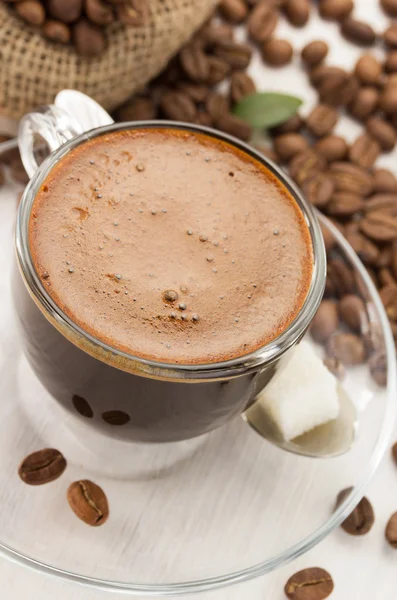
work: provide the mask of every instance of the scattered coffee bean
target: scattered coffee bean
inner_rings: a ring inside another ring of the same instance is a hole
[[[385,533],[385,537],[388,542],[393,548],[397,548],[397,512],[393,513],[388,522],[386,526]]]
[[[380,84],[382,72],[382,66],[380,62],[373,56],[369,54],[363,54],[358,60],[355,67],[355,74],[363,85],[368,86],[376,86]]]
[[[152,99],[147,97],[141,97],[137,96],[123,105],[117,110],[116,115],[118,120],[123,121],[150,120],[155,118],[156,114],[156,108]]]
[[[380,3],[383,9],[389,16],[393,17],[397,17],[397,0],[380,0]]]
[[[293,54],[293,50],[292,46],[288,40],[273,38],[264,43],[262,49],[262,54],[265,61],[270,65],[275,67],[279,67],[287,65],[292,59]]]
[[[364,133],[357,138],[350,148],[348,156],[351,162],[367,169],[371,168],[380,154],[381,148],[378,142],[371,136]]]
[[[130,418],[128,414],[123,411],[115,410],[103,412],[101,416],[104,421],[108,424],[114,426],[122,426],[129,422]]]
[[[346,192],[338,192],[333,194],[327,206],[327,213],[332,216],[339,218],[351,217],[357,212],[358,212],[363,208],[364,202],[361,196],[354,194]]]
[[[86,418],[93,418],[94,414],[92,409],[87,400],[84,398],[78,395],[74,395],[72,398],[72,402],[75,409],[80,415],[85,417]]]
[[[319,10],[322,17],[326,19],[337,20],[341,20],[348,16],[352,12],[354,7],[353,0],[320,0],[319,5]]]
[[[334,182],[330,177],[323,173],[318,173],[305,180],[302,186],[302,191],[311,204],[318,207],[323,208],[327,206],[332,197],[334,190]]]
[[[374,180],[374,192],[389,193],[397,192],[397,180],[393,173],[386,169],[380,168],[374,170],[373,174]]]
[[[44,24],[42,28],[43,35],[48,39],[54,42],[58,43],[65,44],[69,43],[71,36],[71,31],[69,27],[65,24],[59,21],[53,20],[47,20]]]
[[[205,104],[205,108],[216,125],[220,117],[229,113],[229,102],[225,97],[220,94],[215,92],[211,92],[207,97]]]
[[[322,137],[331,133],[332,130],[336,124],[338,119],[338,113],[334,108],[325,104],[318,104],[311,112],[307,118],[306,125],[310,133],[317,137]]]
[[[39,26],[43,25],[45,20],[45,10],[42,4],[37,0],[23,0],[15,4],[17,5],[15,7],[17,13],[23,20],[32,25]]]
[[[252,53],[251,47],[247,44],[234,42],[226,39],[221,39],[216,44],[214,48],[214,54],[223,59],[229,64],[232,69],[246,69],[251,61]]]
[[[230,87],[230,91],[231,101],[234,103],[239,103],[243,98],[256,92],[256,88],[255,84],[250,76],[246,73],[242,71],[237,71],[232,74]]]
[[[222,0],[219,5],[219,9],[223,17],[227,20],[233,23],[240,23],[246,19],[248,12],[247,6],[243,0]]]
[[[208,56],[207,59],[209,69],[209,73],[206,82],[209,86],[214,86],[223,81],[230,71],[230,66],[225,60],[218,57],[212,56]]]
[[[324,41],[320,40],[316,40],[306,44],[302,50],[301,54],[303,62],[309,67],[317,66],[324,61],[327,55],[329,50],[328,45]]]
[[[346,142],[342,137],[335,135],[330,135],[323,138],[316,142],[315,147],[325,158],[329,162],[341,161],[345,158],[348,151],[348,146]]]
[[[276,28],[279,18],[278,11],[267,2],[259,2],[253,9],[247,21],[248,34],[252,40],[258,43],[263,43],[271,38]]]
[[[376,242],[390,242],[397,239],[397,221],[395,217],[385,214],[378,209],[367,214],[360,222],[360,229],[368,237]]]
[[[386,85],[383,91],[380,95],[379,100],[379,106],[386,114],[391,115],[397,114],[397,87],[395,86]]]
[[[209,73],[209,64],[206,56],[198,44],[193,43],[182,49],[179,55],[179,58],[181,66],[186,75],[194,82],[204,82],[208,79]]]
[[[397,72],[397,51],[391,51],[386,54],[386,58],[383,67],[384,65],[384,71],[389,74],[393,74]]]
[[[279,157],[281,161],[289,161],[293,156],[309,147],[308,142],[305,137],[300,134],[296,133],[287,133],[275,137],[273,142],[275,150]]]
[[[376,39],[376,35],[371,25],[367,23],[358,20],[351,17],[348,17],[342,21],[341,30],[342,35],[350,41],[360,45],[373,45]]]
[[[397,25],[393,22],[385,31],[383,35],[383,39],[385,43],[388,47],[393,49],[397,48]]]
[[[51,482],[61,476],[66,467],[66,460],[58,450],[47,448],[35,452],[29,455],[24,459],[19,467],[18,473],[23,482],[27,483],[29,485],[40,485]]]
[[[321,65],[312,70],[310,76],[312,84],[317,88],[319,94],[320,100],[324,103],[334,106],[345,106],[350,104],[358,92],[359,86],[358,79],[350,73],[338,67],[333,67],[325,65]]]
[[[325,600],[332,592],[334,588],[334,584],[331,575],[324,569],[317,567],[303,569],[296,573],[289,578],[284,589],[286,596],[291,600]]]
[[[362,364],[365,360],[365,350],[363,341],[356,335],[348,333],[335,333],[329,340],[327,346],[327,354],[340,360],[344,365],[351,366]]]
[[[324,170],[326,166],[326,162],[324,158],[321,154],[315,152],[312,148],[300,152],[293,157],[289,165],[289,174],[299,185],[303,185],[306,180],[316,175],[320,172]]]
[[[373,526],[375,519],[373,508],[369,500],[364,496],[352,512],[341,525],[344,530],[351,535],[359,536],[367,534]],[[338,508],[351,492],[353,488],[347,488],[339,493],[336,502],[336,508]]]
[[[370,196],[365,202],[363,206],[364,213],[370,213],[376,211],[382,211],[383,214],[389,214],[393,215],[397,213],[397,193],[379,193]]]
[[[392,457],[396,465],[397,465],[397,442],[395,442],[392,447],[391,451],[392,453]]]
[[[363,235],[357,231],[352,233],[346,233],[346,238],[354,250],[362,261],[366,266],[372,265],[376,265],[379,258],[380,252],[377,246]]]
[[[289,21],[296,27],[301,27],[307,24],[310,14],[310,9],[311,9],[309,0],[286,0],[284,3],[284,11]]]
[[[373,87],[363,87],[358,90],[351,103],[349,109],[352,115],[356,118],[360,120],[364,120],[374,113],[377,108],[379,104],[380,95],[378,90]]]
[[[330,170],[329,172],[334,181],[335,185],[337,191],[352,193],[364,197],[368,196],[372,192],[374,183],[372,175],[365,169],[358,165],[351,164],[347,162],[335,162],[330,166]]]
[[[76,516],[87,524],[93,526],[99,526],[105,523],[109,515],[109,511],[108,502],[105,494],[102,489],[96,484],[88,480],[82,480],[71,483],[67,491],[67,498],[70,506]]]
[[[101,28],[84,19],[82,19],[73,25],[73,33],[72,31],[73,41],[78,53],[83,56],[92,57],[100,55],[105,50],[106,42],[104,34]]]
[[[48,11],[51,17],[60,21],[64,23],[73,23],[79,19],[83,11],[83,0],[71,0],[66,3],[61,0],[48,0],[47,5]]]
[[[350,294],[343,297],[340,301],[338,306],[339,310],[339,314],[342,320],[352,331],[359,333],[363,329],[363,324],[367,321],[367,317],[364,303],[361,297],[351,294]]]
[[[223,131],[244,141],[249,141],[252,134],[252,130],[250,126],[242,119],[236,116],[229,113],[230,114],[224,114],[219,117],[217,121],[217,125],[220,130]]]
[[[161,110],[167,118],[174,120],[193,122],[197,115],[197,110],[196,106],[189,96],[180,91],[170,91],[164,95],[160,103]]]
[[[378,142],[383,151],[391,151],[394,147],[397,141],[397,133],[393,126],[389,124],[386,120],[379,117],[372,117],[367,120],[366,125],[367,132]]]
[[[310,328],[310,332],[314,340],[319,343],[323,343],[327,341],[333,333],[337,330],[339,323],[339,317],[336,303],[327,299],[322,301],[316,314],[312,321]]]
[[[300,131],[303,126],[303,122],[301,116],[297,113],[291,117],[283,123],[271,129],[272,135],[278,135],[286,133],[296,133]]]

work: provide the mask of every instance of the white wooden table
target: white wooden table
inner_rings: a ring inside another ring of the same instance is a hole
[[[328,538],[294,563],[255,581],[204,595],[210,600],[238,600],[242,597],[252,600],[284,600],[283,587],[289,575],[298,569],[311,566],[321,566],[330,571],[335,581],[335,590],[331,598],[338,600],[393,600],[396,595],[396,579],[397,551],[388,547],[384,540],[384,527],[391,513],[397,510],[397,468],[388,454],[385,458],[367,493],[375,508],[376,522],[370,533],[362,538],[350,537],[340,529],[331,534]],[[0,598],[7,600],[62,600],[102,600],[121,596],[85,588],[41,575],[4,560],[0,559]],[[297,51],[309,40],[322,38],[328,41],[331,49],[328,62],[350,68],[361,51],[339,37],[336,24],[324,22],[313,16],[308,26],[301,30],[292,29],[285,23],[279,26],[278,35],[293,38]],[[252,73],[261,89],[291,92],[305,99],[304,113],[309,110],[315,100],[315,93],[308,85],[297,58],[294,65],[275,71],[264,67],[257,55],[252,63]],[[387,20],[378,8],[378,0],[356,0],[356,15],[368,21],[379,31],[383,30]],[[352,140],[359,131],[358,126],[348,119],[343,117],[338,124],[336,131]],[[397,151],[383,158],[381,164],[397,171]],[[397,428],[394,436],[397,440]]]

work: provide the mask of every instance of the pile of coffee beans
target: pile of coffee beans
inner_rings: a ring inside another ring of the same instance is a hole
[[[149,14],[148,0],[1,0],[8,3],[20,18],[30,25],[37,27],[45,38],[54,42],[64,44],[72,43],[79,54],[83,56],[98,56],[103,52],[106,46],[105,27],[113,22],[118,21],[126,25],[139,26],[145,23]]]

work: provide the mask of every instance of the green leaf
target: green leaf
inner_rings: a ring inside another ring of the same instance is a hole
[[[260,129],[273,127],[282,123],[288,119],[296,113],[302,102],[299,98],[285,94],[269,92],[259,92],[245,97],[235,106],[233,111],[235,115],[241,118],[256,129]]]

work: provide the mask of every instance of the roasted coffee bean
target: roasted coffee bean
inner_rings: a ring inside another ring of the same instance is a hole
[[[209,73],[206,82],[209,86],[214,86],[216,85],[225,79],[230,71],[230,66],[225,60],[215,56],[208,56],[207,60],[209,68]]]
[[[203,44],[206,49],[211,50],[219,40],[225,39],[233,42],[234,35],[234,31],[233,27],[226,23],[211,23],[203,29],[200,33],[200,38]]]
[[[383,9],[389,16],[393,17],[397,17],[397,0],[380,0],[380,3]]]
[[[391,251],[391,255],[390,266],[394,276],[397,281],[397,244],[394,242],[390,250]]]
[[[357,165],[351,164],[347,162],[335,162],[330,165],[330,169],[329,172],[334,180],[336,191],[352,193],[364,197],[370,196],[374,184],[372,175],[365,169]]]
[[[341,20],[348,16],[352,12],[354,7],[353,0],[320,0],[319,5],[320,14],[323,18],[327,19],[336,20]]]
[[[283,123],[271,129],[271,133],[274,135],[278,135],[286,133],[297,133],[302,129],[303,125],[303,121],[300,115],[297,113],[291,117]]]
[[[335,294],[339,297],[343,296],[354,291],[355,286],[355,282],[354,275],[350,268],[340,259],[335,258],[328,261],[328,267],[331,277],[333,281],[335,290]],[[344,234],[343,228],[339,230]]]
[[[389,242],[397,239],[397,219],[394,217],[377,210],[369,213],[360,222],[360,229],[367,237],[377,242]]]
[[[250,15],[247,22],[248,34],[252,40],[258,43],[263,43],[271,38],[275,30],[278,23],[279,17],[278,11],[265,0],[263,0],[255,6]]]
[[[232,69],[246,69],[251,61],[252,53],[251,47],[247,44],[235,42],[223,39],[217,42],[214,48],[214,54],[223,59],[229,64]]]
[[[325,600],[332,592],[334,588],[334,584],[331,575],[324,569],[317,567],[303,569],[296,573],[289,578],[284,589],[286,596],[291,600]]]
[[[358,231],[353,233],[346,233],[346,238],[360,259],[366,266],[371,265],[377,265],[378,263],[380,252],[377,246]]]
[[[120,107],[116,112],[116,117],[118,121],[131,121],[150,120],[155,118],[157,113],[155,105],[151,98],[138,96],[132,99]]]
[[[47,8],[50,16],[64,23],[72,23],[78,20],[82,14],[83,8],[83,0],[69,0],[66,2],[63,0],[47,0]]]
[[[392,214],[397,213],[397,194],[378,193],[373,195],[366,200],[363,206],[364,212],[369,213],[375,211],[381,211],[384,213]]]
[[[72,403],[75,409],[80,415],[85,417],[86,418],[93,418],[94,414],[92,409],[90,405],[86,399],[78,395],[74,395],[72,398]]]
[[[307,118],[306,125],[310,133],[317,137],[322,137],[331,133],[332,130],[336,124],[338,119],[338,113],[334,108],[325,104],[318,104],[311,112]]]
[[[113,11],[112,6],[102,0],[85,0],[85,11],[89,19],[93,22],[99,25],[106,25],[110,23],[114,20],[114,15]]]
[[[397,141],[397,135],[396,131],[392,125],[391,125],[385,120],[380,117],[372,117],[367,120],[366,124],[366,128],[368,132],[379,144],[383,151],[391,151],[394,147]]]
[[[376,39],[376,35],[371,25],[362,21],[360,21],[351,17],[347,17],[347,18],[343,20],[341,27],[341,32],[344,37],[350,41],[360,45],[373,45]]]
[[[88,480],[81,480],[72,483],[67,490],[67,498],[70,506],[76,516],[87,524],[93,526],[99,526],[105,523],[109,515],[109,511],[108,502],[105,494],[99,486]]]
[[[54,42],[59,43],[66,44],[70,41],[71,37],[71,32],[69,27],[65,24],[59,21],[53,20],[49,20],[44,23],[42,29],[43,35],[48,39]]]
[[[393,321],[397,321],[397,286],[394,284],[389,284],[379,289],[379,294],[386,312],[387,316]]]
[[[108,424],[112,426],[122,426],[127,424],[130,420],[129,415],[123,411],[117,410],[113,410],[109,411],[101,413],[101,418]]]
[[[317,87],[320,99],[324,103],[334,106],[344,106],[350,104],[357,94],[359,87],[359,82],[355,76],[337,67],[330,67],[325,65],[321,65],[311,71],[311,80],[314,86]]]
[[[301,54],[303,62],[308,66],[311,67],[317,66],[324,61],[327,55],[329,50],[328,45],[324,41],[320,40],[316,40],[306,44],[302,50]]]
[[[177,91],[170,91],[164,95],[160,103],[161,110],[168,119],[181,121],[192,122],[197,118],[197,109],[194,103],[188,95]]]
[[[334,192],[334,181],[324,173],[317,173],[317,174],[305,180],[302,186],[302,190],[308,201],[316,207],[323,208],[328,204]]]
[[[373,56],[369,54],[363,54],[358,60],[356,64],[354,73],[358,78],[363,85],[368,86],[375,86],[380,84],[382,73],[382,66],[380,62]]]
[[[273,142],[275,150],[279,156],[282,161],[289,161],[293,156],[309,147],[308,142],[305,137],[300,134],[296,133],[289,133],[281,135],[274,138]]]
[[[383,66],[386,73],[391,74],[392,74],[397,72],[397,51],[391,51],[386,54],[386,58]]]
[[[386,526],[385,533],[385,537],[388,542],[393,548],[397,548],[397,512],[393,513],[388,522]]]
[[[271,160],[276,163],[280,162],[278,156],[274,150],[268,146],[266,140],[258,140],[260,141],[251,142],[251,145],[260,153],[265,157]]]
[[[378,270],[378,279],[381,286],[396,285],[397,285],[397,281],[396,280],[389,269],[385,267]]]
[[[206,100],[209,93],[209,89],[207,85],[182,81],[177,84],[177,88],[182,92],[186,94],[196,103],[204,103]]]
[[[195,122],[196,123],[200,125],[202,125],[206,127],[212,127],[213,125],[213,121],[211,117],[208,112],[204,111],[206,110],[199,109],[198,112]]]
[[[73,38],[73,41],[78,53],[83,56],[90,57],[98,56],[105,50],[106,42],[102,29],[85,19],[81,19],[74,25],[72,34]]]
[[[45,10],[43,5],[37,0],[23,0],[16,3],[15,9],[17,13],[22,19],[28,23],[36,26],[40,26],[44,24],[45,18]]]
[[[346,157],[348,150],[348,146],[346,142],[342,137],[335,135],[329,135],[320,140],[316,142],[315,147],[325,158],[329,162],[342,161]]]
[[[381,387],[385,387],[387,384],[387,359],[384,349],[373,354],[369,359],[368,364],[371,375],[375,382]]]
[[[291,62],[293,54],[293,50],[292,46],[288,40],[273,38],[264,43],[262,47],[262,54],[265,62],[272,66],[277,67],[285,66],[287,64]]]
[[[310,148],[303,151],[294,156],[289,165],[289,174],[300,186],[308,179],[314,176],[325,169],[326,165],[326,162],[322,155]]]
[[[379,156],[381,148],[378,142],[371,136],[364,133],[357,138],[350,148],[348,155],[351,162],[368,169],[372,167]]]
[[[397,180],[393,173],[387,169],[380,168],[374,170],[373,174],[374,178],[374,191],[382,193],[392,193],[397,192]]]
[[[66,467],[66,460],[58,450],[47,448],[35,452],[29,455],[24,459],[19,467],[18,473],[22,481],[30,485],[41,485],[55,480],[63,473]]]
[[[234,104],[240,102],[243,98],[256,92],[256,87],[254,82],[248,74],[243,71],[237,71],[232,74],[230,88],[230,92],[231,100]]]
[[[392,450],[392,456],[395,463],[397,466],[397,442],[395,442],[392,447],[391,452]]]
[[[384,31],[383,35],[383,39],[386,45],[389,47],[393,49],[397,48],[397,24],[393,23]]]
[[[221,1],[218,7],[221,14],[225,19],[233,23],[240,23],[245,20],[248,14],[248,10],[247,6],[243,0],[221,0]]]
[[[349,109],[352,115],[356,118],[360,120],[364,120],[374,113],[378,106],[380,97],[379,91],[373,87],[363,87],[358,90],[351,103]]]
[[[343,218],[353,216],[357,212],[363,209],[364,202],[362,197],[355,194],[344,192],[338,192],[333,194],[327,206],[327,212],[332,216],[339,218]]]
[[[345,369],[343,365],[339,360],[334,357],[328,357],[323,360],[323,363],[327,368],[337,379],[341,380],[344,378],[345,374]]]
[[[370,502],[366,497],[363,497],[348,517],[343,522],[341,526],[348,534],[358,536],[367,534],[373,526],[375,519],[374,511]],[[352,490],[352,488],[348,488],[343,490],[338,494],[336,502],[336,508],[338,508],[343,501],[348,497]]]
[[[363,326],[367,321],[367,316],[364,303],[360,296],[350,294],[343,297],[338,304],[339,314],[341,318],[352,331],[360,333],[363,328]]]
[[[223,131],[235,137],[244,141],[249,141],[252,134],[252,130],[250,126],[247,122],[240,118],[230,113],[224,113],[218,118],[216,123],[218,128]]]
[[[392,253],[393,251],[392,246],[388,245],[390,246],[385,246],[379,253],[378,258],[376,262],[376,266],[379,268],[388,267],[391,265],[392,259]]]
[[[198,44],[191,44],[183,48],[179,54],[179,58],[181,66],[184,72],[192,81],[199,82],[207,82],[209,75],[209,66],[208,59]]]
[[[284,4],[284,10],[287,17],[291,24],[296,27],[300,27],[304,26],[308,22],[310,15],[310,4],[309,0],[286,0]]]
[[[325,343],[334,332],[338,329],[339,323],[339,317],[336,302],[327,299],[322,301],[318,310],[312,321],[310,328],[310,332],[314,340],[319,343]]]
[[[228,101],[225,97],[220,94],[216,92],[211,92],[208,96],[205,103],[205,107],[207,111],[213,120],[215,124],[221,116],[228,114],[229,110],[229,105]]]
[[[327,346],[327,354],[332,357],[335,357],[345,365],[352,366],[362,364],[365,360],[365,348],[362,339],[356,335],[349,333],[335,333],[329,340]]]
[[[379,106],[385,113],[389,115],[393,115],[397,114],[397,86],[386,86],[383,91],[380,95],[379,100]]]

